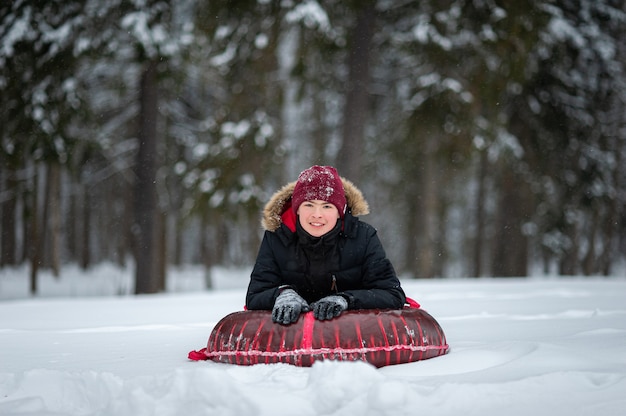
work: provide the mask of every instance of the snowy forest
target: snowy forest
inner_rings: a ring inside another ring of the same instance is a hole
[[[87,269],[104,261],[135,268],[135,293],[162,292],[169,266],[200,263],[206,267],[253,265],[262,234],[260,211],[273,192],[313,164],[332,165],[362,190],[373,212],[362,219],[375,226],[398,274],[412,278],[556,275],[605,275],[623,273],[626,255],[626,6],[623,0],[226,0],[10,0],[0,3],[0,268],[29,264],[31,293],[37,293],[37,271],[50,268],[57,275],[67,263]]]

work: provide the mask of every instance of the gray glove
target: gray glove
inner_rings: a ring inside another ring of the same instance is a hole
[[[297,321],[301,312],[305,312],[310,310],[308,303],[296,292],[292,289],[288,288],[283,290],[277,298],[276,298],[272,312],[272,318],[273,322],[287,325]]]
[[[347,310],[348,306],[348,302],[344,297],[337,295],[332,295],[323,298],[315,302],[311,306],[315,318],[319,320],[328,320],[338,316],[345,310]]]

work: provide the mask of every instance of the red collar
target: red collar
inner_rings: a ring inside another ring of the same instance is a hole
[[[291,201],[289,201],[286,208],[282,214],[281,216],[282,222],[293,232],[297,231],[296,230],[296,225],[297,217],[296,215],[291,208]]]

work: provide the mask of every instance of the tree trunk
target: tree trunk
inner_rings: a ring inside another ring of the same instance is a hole
[[[135,169],[135,187],[134,194],[136,257],[135,294],[157,293],[161,290],[157,271],[155,235],[156,201],[156,125],[158,109],[157,84],[157,61],[151,61],[146,66],[142,74],[140,89],[140,106],[138,139],[139,143]]]
[[[38,168],[35,164],[33,178],[33,191],[32,198],[30,202],[32,205],[30,212],[30,231],[31,235],[30,240],[30,244],[28,247],[29,257],[31,262],[30,285],[30,291],[31,295],[36,295],[38,291],[38,272],[41,260],[41,237],[39,234],[39,205],[38,201],[39,197],[39,181]]]
[[[565,233],[571,243],[564,251],[560,258],[559,265],[559,275],[566,276],[572,276],[578,274],[578,270],[577,266],[579,265],[578,253],[580,245],[578,235],[575,226],[569,225]]]
[[[48,201],[49,207],[49,220],[48,224],[49,230],[49,251],[50,255],[49,260],[53,275],[57,278],[60,276],[61,258],[61,195],[60,189],[61,185],[61,166],[55,162],[51,162],[48,166],[48,173],[47,177],[49,197]]]
[[[212,227],[211,226],[211,221],[208,214],[204,214],[201,218],[200,231],[201,229],[200,238],[200,258],[205,269],[205,287],[209,290],[213,288],[213,284],[211,276],[211,269],[214,263],[216,248],[211,246],[209,235],[211,228],[216,229],[215,230],[214,234],[218,235],[217,227],[218,227],[217,223]],[[219,244],[218,247],[223,248],[223,244]],[[212,240],[217,241],[217,237]]]
[[[405,234],[407,238],[404,247],[404,269],[410,272],[412,276],[416,278],[420,277],[417,273],[419,264],[417,259],[419,230],[417,216],[416,214],[418,203],[416,196],[417,190],[408,188],[412,185],[407,185],[407,193],[408,197],[406,203],[406,212],[414,214],[412,215],[406,215],[405,221],[405,229],[409,231]]]
[[[501,173],[500,196],[498,203],[492,262],[492,273],[497,277],[528,276],[528,255],[527,238],[523,235],[522,226],[525,220],[525,194],[522,183],[515,178],[514,172],[504,167]]]
[[[483,249],[486,240],[485,229],[485,209],[484,205],[486,201],[485,197],[486,193],[485,188],[486,187],[487,167],[488,162],[486,150],[481,150],[479,158],[478,179],[477,177],[478,187],[475,208],[475,231],[474,242],[471,249],[472,250],[473,268],[472,277],[480,277],[484,274],[483,265]]]
[[[158,284],[161,290],[166,290],[166,279],[168,259],[167,258],[167,230],[166,226],[167,222],[167,213],[159,211],[157,215],[158,221],[157,227],[158,231],[158,242],[157,246],[158,250],[157,263],[157,272]]]
[[[82,188],[83,193],[82,218],[82,240],[80,257],[81,255],[81,266],[83,270],[87,270],[89,268],[91,261],[90,237],[91,231],[91,193],[88,185],[83,185]]]
[[[597,208],[591,213],[587,227],[584,234],[587,242],[586,246],[587,250],[580,262],[580,267],[583,275],[588,276],[596,274],[598,270],[597,266],[601,257],[597,255],[598,248],[595,240],[600,236],[599,238],[606,237],[602,235],[601,219]],[[604,238],[605,244],[610,244],[610,238]]]
[[[419,243],[418,248],[418,265],[417,272],[419,277],[428,278],[435,277],[436,271],[436,249],[438,245],[437,241],[439,237],[438,223],[440,202],[438,192],[438,181],[436,169],[437,165],[435,153],[437,143],[437,137],[432,135],[427,135],[424,137],[423,148],[424,148],[422,164],[423,168],[420,180],[420,189],[418,195],[418,210],[413,214],[417,216]]]
[[[31,239],[32,237],[30,219],[31,218],[29,193],[21,190],[21,197],[22,205],[21,209],[22,221],[22,231],[21,231],[23,239],[18,250],[19,255],[18,260],[18,264],[28,262],[31,257],[32,252],[31,249],[32,243]]]
[[[356,22],[348,52],[348,76],[346,98],[344,106],[343,129],[343,142],[338,157],[337,166],[341,174],[354,181],[358,181],[361,176],[362,163],[364,148],[364,139],[365,123],[368,118],[369,106],[370,58],[375,16],[375,2],[368,0],[360,3],[357,10]]]
[[[40,222],[39,232],[40,232],[38,239],[40,262],[43,267],[48,267],[50,263],[49,260],[50,257],[48,251],[49,248],[47,243],[49,230],[49,224],[51,201],[51,190],[49,184],[50,170],[48,164],[45,167],[43,178],[43,198],[42,215],[38,219]]]
[[[324,164],[327,145],[327,137],[328,137],[325,123],[315,123],[312,133],[312,147],[311,145],[312,159],[315,164]],[[323,120],[324,106],[321,99],[314,99],[312,105],[313,116],[315,120]]]
[[[65,242],[68,253],[69,261],[78,263],[79,256],[78,255],[78,230],[79,208],[79,204],[78,189],[80,189],[80,185],[70,184],[71,189],[68,196],[68,210],[64,213],[66,225],[65,234]]]
[[[0,246],[2,249],[0,257],[0,267],[16,264],[16,254],[17,250],[16,243],[16,226],[18,223],[16,220],[16,206],[18,191],[18,183],[15,177],[15,173],[12,168],[3,168],[1,170],[3,174],[1,179],[3,182],[3,191],[0,195],[1,207],[1,241]]]

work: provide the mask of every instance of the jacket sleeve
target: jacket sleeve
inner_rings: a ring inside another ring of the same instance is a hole
[[[340,294],[348,299],[349,309],[399,309],[403,307],[406,301],[406,297],[392,264],[388,258],[374,228],[368,225],[367,230],[365,261],[362,270],[362,277],[363,289],[348,290]]]
[[[269,231],[265,231],[264,237],[260,246],[256,261],[252,271],[246,297],[246,308],[252,310],[271,310],[279,293],[279,289],[282,280],[281,273],[272,248],[272,239]]]

